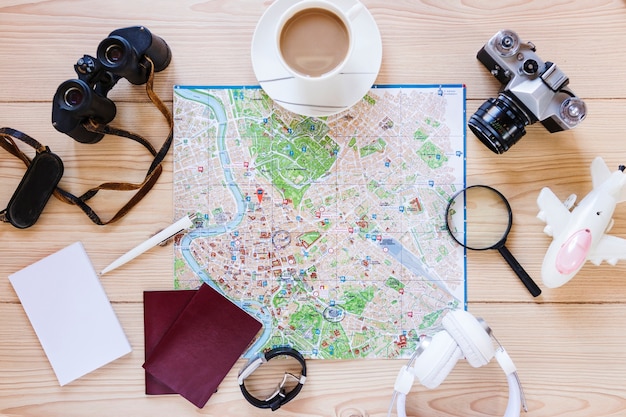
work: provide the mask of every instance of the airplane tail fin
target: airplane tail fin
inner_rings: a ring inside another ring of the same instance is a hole
[[[598,187],[605,181],[610,177],[611,173],[608,167],[602,157],[597,157],[592,161],[591,168],[591,174],[593,187],[594,189]]]
[[[591,172],[593,187],[595,188],[598,186],[612,175],[609,169],[604,160],[600,157],[596,157],[593,161],[591,165]],[[623,174],[621,184],[621,188],[617,202],[620,203],[626,201],[626,173],[624,173],[624,167],[620,165],[619,169]]]

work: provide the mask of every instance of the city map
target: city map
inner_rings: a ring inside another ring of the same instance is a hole
[[[418,344],[418,337],[436,325],[446,309],[465,307],[465,251],[450,238],[445,228],[444,212],[450,197],[465,185],[465,87],[461,85],[375,85],[357,105],[336,115],[316,118],[295,115],[277,105],[258,87],[210,87],[174,86],[174,205],[176,218],[191,214],[195,227],[175,237],[174,286],[178,289],[196,289],[205,282],[263,322],[263,329],[245,356],[288,344],[309,358],[338,359],[410,357]]]

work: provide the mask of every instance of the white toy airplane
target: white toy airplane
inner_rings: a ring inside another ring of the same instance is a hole
[[[551,288],[559,287],[568,282],[582,267],[587,259],[597,266],[604,260],[614,266],[618,260],[626,260],[626,239],[606,234],[613,225],[612,217],[617,203],[626,201],[626,167],[620,165],[618,170],[612,173],[602,158],[598,157],[591,163],[591,171],[593,190],[570,212],[577,195],[571,195],[564,203],[547,187],[542,189],[537,200],[540,211],[537,217],[547,224],[543,231],[554,238],[546,253],[542,267],[542,278],[545,285]]]

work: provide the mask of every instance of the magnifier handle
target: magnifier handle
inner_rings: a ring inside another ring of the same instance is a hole
[[[541,290],[538,286],[518,262],[507,248],[503,245],[498,248],[498,250],[503,257],[518,276],[519,278],[529,291],[533,297],[537,297],[541,294]]]

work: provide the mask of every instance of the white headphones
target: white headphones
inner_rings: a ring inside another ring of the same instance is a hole
[[[431,337],[423,337],[409,363],[401,368],[394,385],[394,394],[388,415],[390,415],[393,402],[397,401],[397,417],[406,417],[406,396],[412,387],[415,377],[426,387],[432,389],[438,387],[444,380],[460,359],[464,357],[470,365],[477,368],[487,364],[494,356],[506,375],[509,388],[509,398],[504,417],[520,417],[520,407],[527,411],[526,404],[515,366],[508,354],[499,343],[497,350],[493,347],[491,330],[484,321],[463,310],[454,310],[447,313],[442,320],[443,329],[439,331]]]

